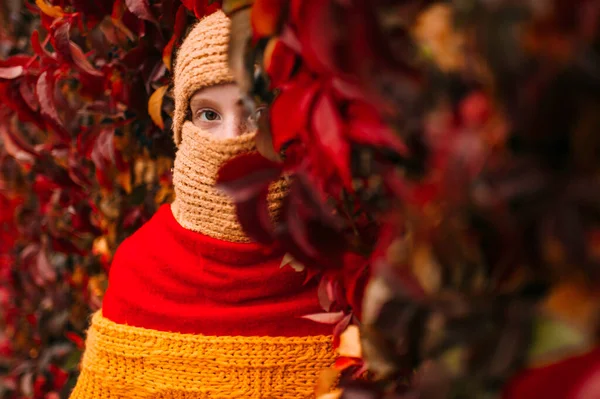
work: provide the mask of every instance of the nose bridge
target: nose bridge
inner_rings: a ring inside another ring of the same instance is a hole
[[[225,138],[229,138],[236,137],[239,133],[238,134],[239,129],[239,125],[238,116],[229,111],[225,118],[224,125],[225,130],[223,135]]]
[[[244,114],[243,111],[237,108],[228,113],[229,115],[225,119],[225,132],[224,136],[228,138],[235,137],[239,136],[249,131],[250,127],[248,126],[247,119]]]

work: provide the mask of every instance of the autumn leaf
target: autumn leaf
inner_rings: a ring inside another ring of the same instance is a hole
[[[283,12],[286,6],[285,2],[278,0],[255,0],[252,7],[251,22],[252,22],[253,34],[257,37],[266,37],[276,35],[278,32],[283,15]]]
[[[45,62],[56,61],[56,56],[45,49],[45,42],[43,45],[40,41],[40,37],[39,32],[40,31],[36,30],[31,34],[31,41],[32,47],[35,53],[39,56],[43,58]],[[48,36],[46,42],[50,37]]]
[[[278,88],[289,80],[296,65],[297,61],[297,54],[278,38],[271,38],[266,46],[263,58],[263,63],[270,80],[269,84],[271,89]]]
[[[153,14],[148,0],[125,0],[128,9],[135,15],[139,18],[145,20],[155,23],[157,23],[156,19]]]
[[[15,137],[9,132],[8,127],[0,123],[0,136],[2,144],[8,154],[12,156],[20,162],[31,163],[35,161],[35,156],[34,149],[22,141]]]
[[[14,79],[24,74],[25,69],[21,66],[14,66],[12,67],[0,67],[0,79],[5,79],[9,80]]]
[[[50,71],[44,71],[38,79],[36,87],[37,96],[40,106],[41,113],[46,117],[57,127],[61,130],[65,128],[63,122],[59,116],[56,105],[55,94],[55,75]]]
[[[344,318],[344,314],[343,310],[338,312],[333,312],[319,313],[308,315],[301,316],[302,318],[325,324],[335,324]]]
[[[163,85],[154,91],[150,97],[148,103],[148,112],[152,120],[156,125],[162,129],[165,127],[164,122],[162,115],[162,109],[163,99],[168,89],[168,85]]]
[[[358,326],[354,325],[350,325],[340,336],[340,344],[337,350],[340,356],[344,357],[355,358],[362,358],[362,348],[360,338],[360,332]]]
[[[315,102],[311,124],[312,133],[316,144],[320,146],[325,154],[336,168],[342,180],[348,188],[352,187],[352,179],[350,169],[350,149],[349,144],[344,135],[344,125],[337,106],[332,96],[328,91],[319,96]]]
[[[330,392],[321,394],[316,397],[316,399],[339,399],[343,397],[343,390],[341,389],[335,389]]]
[[[594,343],[594,337],[587,332],[583,331],[572,325],[556,318],[542,315],[538,317],[534,320],[532,343],[528,352],[528,360],[531,365],[538,366],[552,363],[573,355],[583,353],[593,347]]]
[[[300,132],[308,127],[309,121],[309,113],[314,102],[315,97],[320,87],[318,83],[309,81],[299,78],[287,87],[283,88],[272,105],[269,113],[273,144],[275,151],[279,153],[285,145],[299,138]],[[290,113],[291,108],[295,111]]]
[[[305,268],[306,267],[299,262],[294,259],[293,256],[288,253],[286,253],[283,258],[281,262],[280,267],[288,266],[289,265],[294,271],[298,272],[302,272]]]
[[[103,77],[103,73],[94,68],[85,55],[79,46],[72,42],[69,43],[72,59],[76,66],[77,66],[84,72],[94,76]]]
[[[320,371],[317,381],[315,390],[315,394],[317,398],[321,398],[325,395],[329,394],[335,386],[340,376],[340,371],[336,369],[332,368],[327,368]]]
[[[162,56],[163,62],[166,67],[170,72],[172,69],[172,56],[174,47],[179,39],[183,36],[187,17],[187,13],[184,5],[181,5],[178,10],[176,14],[176,20],[173,34],[171,38],[163,50]]]
[[[60,18],[64,16],[65,14],[61,7],[57,6],[50,5],[45,1],[47,0],[35,0],[35,4],[42,10],[42,12],[50,17],[55,18]]]

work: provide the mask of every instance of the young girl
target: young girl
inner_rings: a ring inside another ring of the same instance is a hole
[[[175,143],[178,147],[174,167],[175,203],[161,207],[154,217],[121,245],[114,258],[102,311],[94,315],[81,367],[81,375],[71,397],[75,399],[138,398],[311,398],[319,372],[334,362],[329,335],[331,328],[300,317],[321,311],[314,284],[303,285],[305,274],[280,266],[284,253],[249,242],[238,223],[231,201],[214,188],[217,172],[223,163],[240,154],[255,150],[252,118],[245,115],[239,100],[239,93],[227,66],[228,19],[221,11],[200,21],[183,43],[176,59],[174,84],[175,110],[173,126]],[[272,211],[277,212],[279,200],[284,194],[286,184],[278,183],[272,187],[270,197]]]

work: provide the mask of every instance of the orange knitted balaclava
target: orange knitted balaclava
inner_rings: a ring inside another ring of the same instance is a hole
[[[189,102],[194,93],[207,87],[234,82],[227,66],[227,42],[229,35],[229,20],[221,11],[202,19],[191,31],[178,52],[174,80],[175,109],[173,127],[177,150],[174,167],[173,181],[176,198],[173,204],[163,205],[151,219],[119,246],[111,265],[108,288],[101,309],[93,316],[81,365],[81,374],[70,399],[97,399],[138,398],[155,399],[198,398],[297,399],[314,397],[314,388],[321,370],[332,365],[335,360],[331,339],[331,326],[314,322],[302,316],[321,312],[315,279],[307,281],[307,271],[299,272],[281,264],[286,254],[278,245],[266,246],[251,242],[243,232],[236,218],[234,205],[228,197],[215,188],[216,175],[224,162],[240,154],[254,151],[255,132],[244,132],[236,138],[219,139],[187,120]],[[285,181],[272,184],[269,199],[271,213],[275,217],[286,188]]]
[[[243,131],[239,137],[224,139],[215,138],[211,134],[196,126],[187,118],[190,99],[197,91],[207,87],[234,82],[229,69],[227,59],[227,44],[230,20],[220,11],[205,18],[193,28],[179,50],[174,71],[174,84],[175,110],[173,118],[174,139],[178,149],[175,159],[173,181],[176,199],[172,205],[173,215],[184,228],[204,234],[211,237],[233,242],[247,242],[248,240],[237,220],[233,203],[227,196],[214,188],[219,168],[227,161],[241,154],[256,151],[255,143],[256,131]],[[286,183],[283,179],[271,186],[269,197],[269,206],[272,215],[276,216],[286,189]]]

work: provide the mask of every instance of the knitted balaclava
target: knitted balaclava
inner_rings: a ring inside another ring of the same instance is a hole
[[[180,48],[175,66],[174,79],[175,110],[173,120],[174,139],[178,149],[175,160],[173,180],[176,198],[171,208],[176,219],[184,228],[201,233],[214,238],[234,242],[244,242],[248,241],[237,220],[234,206],[229,198],[214,188],[219,168],[227,161],[241,154],[255,151],[255,131],[245,131],[237,138],[219,139],[195,125],[187,119],[190,99],[195,92],[206,87],[233,82],[233,78],[229,71],[227,60],[227,41],[229,34],[229,19],[220,11],[207,17],[195,26]],[[286,188],[285,181],[281,181],[271,186],[269,201],[271,213],[275,216],[279,207]]]

